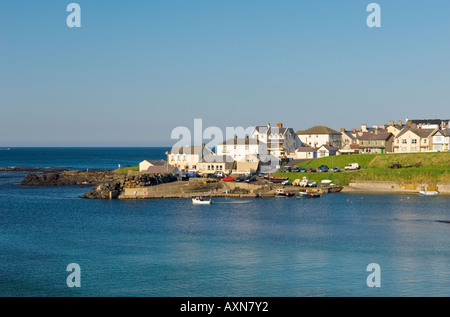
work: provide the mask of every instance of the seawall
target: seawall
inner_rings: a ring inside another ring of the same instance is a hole
[[[348,186],[344,186],[343,192],[369,192],[392,193],[417,193],[424,189],[430,191],[437,191],[441,194],[450,194],[450,183],[439,183],[435,184],[421,183],[403,183],[388,181],[362,181],[360,182],[351,182]]]

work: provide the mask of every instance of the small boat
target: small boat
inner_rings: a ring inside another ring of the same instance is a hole
[[[277,190],[275,194],[275,197],[291,197],[295,195],[295,193],[287,192],[284,191],[284,189],[280,189],[282,188],[278,189]]]
[[[205,205],[213,203],[211,199],[207,200],[205,200],[201,197],[195,197],[197,198],[192,198],[192,203],[198,205]]]
[[[425,196],[435,196],[439,194],[437,191],[431,191],[421,190],[419,193],[420,195]]]
[[[305,192],[299,192],[296,196],[296,198],[300,198],[298,199],[305,198],[319,198],[320,196],[320,194]]]
[[[268,176],[264,176],[264,180],[265,179],[272,182],[277,183],[281,183],[287,180],[289,180],[289,178],[287,177],[282,177]]]

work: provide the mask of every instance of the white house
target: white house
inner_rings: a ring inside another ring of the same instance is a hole
[[[198,171],[201,173],[213,173],[218,171],[222,172],[226,174],[230,174],[235,165],[235,162],[231,156],[225,155],[208,155],[203,158],[203,160],[197,164]]]
[[[315,147],[317,148],[323,145],[328,144],[338,149],[341,148],[342,140],[342,136],[340,132],[336,131],[325,126],[316,126],[302,131],[298,131],[297,134],[301,142],[306,146]]]
[[[321,146],[317,149],[317,157],[319,158],[328,156],[332,156],[337,155],[338,151],[338,149],[332,146],[326,144]]]
[[[266,126],[257,126],[253,129],[252,133],[252,137],[258,140],[267,144],[267,150],[268,154],[272,155],[280,159],[289,155],[293,155],[296,149],[302,146],[302,144],[295,132],[292,128],[285,128],[282,123],[277,123],[277,127],[273,127],[269,124]]]
[[[235,137],[233,139],[229,139],[221,143],[216,146],[218,156],[225,155],[232,157],[236,161],[243,161],[249,155],[254,155],[259,158],[262,155],[267,155],[267,143],[261,142],[256,138],[252,138],[248,137],[243,138],[239,138]]]
[[[300,147],[295,150],[295,153],[294,158],[297,159],[310,159],[317,158],[317,148],[311,147]]]
[[[167,153],[168,159],[168,164],[177,167],[182,171],[194,170],[198,170],[198,163],[203,161],[206,156],[210,155],[214,155],[214,153],[204,145],[200,146],[190,146],[174,147]]]
[[[448,151],[449,149],[449,136],[450,128],[446,128],[448,129],[440,130],[436,129],[431,135],[432,139],[432,151]]]

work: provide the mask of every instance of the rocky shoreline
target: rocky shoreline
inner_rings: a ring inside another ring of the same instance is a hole
[[[34,169],[33,172],[27,174],[21,182],[20,186],[64,186],[68,185],[93,186],[92,190],[82,195],[81,198],[100,199],[108,199],[115,198],[128,187],[147,187],[177,181],[177,177],[171,174],[131,174],[119,173],[109,170],[92,170],[80,171],[76,170],[72,171],[65,170],[57,171],[42,171],[36,172]]]

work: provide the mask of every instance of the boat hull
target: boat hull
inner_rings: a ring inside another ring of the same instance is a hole
[[[438,195],[438,192],[436,191],[421,191],[418,193],[422,196],[434,196]]]
[[[200,200],[193,198],[192,201],[193,204],[198,205],[208,205],[212,203],[212,200]]]
[[[308,193],[300,193],[296,195],[296,198],[302,199],[313,198],[319,198],[320,196],[320,194]]]

